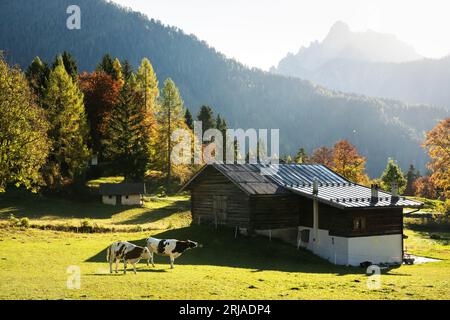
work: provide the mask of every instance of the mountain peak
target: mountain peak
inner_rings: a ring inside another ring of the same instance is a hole
[[[348,34],[351,32],[349,26],[345,22],[341,21],[336,21],[332,26],[329,32],[327,37],[335,35],[343,35]]]
[[[313,42],[307,47],[302,47],[295,56],[286,56],[279,64],[277,69],[280,73],[292,75],[292,70],[313,71],[332,61],[339,60],[347,60],[361,62],[382,62],[397,63],[418,60],[423,58],[415,51],[413,47],[399,40],[395,35],[382,33],[370,30],[359,32],[351,31],[349,25],[342,21],[337,21],[332,25],[328,34],[322,42]]]

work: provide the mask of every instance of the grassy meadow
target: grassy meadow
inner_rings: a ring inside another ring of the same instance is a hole
[[[223,228],[216,230],[207,226],[190,225],[189,200],[185,195],[160,199],[148,197],[144,207],[114,207],[95,202],[78,202],[55,198],[34,197],[19,199],[0,197],[0,299],[450,299],[450,232],[439,232],[437,238],[435,232],[406,230],[408,237],[404,242],[410,253],[441,259],[439,262],[401,267],[383,271],[381,278],[381,289],[369,289],[364,269],[352,267],[335,266],[307,252],[277,241],[261,237],[248,238],[243,236],[234,239],[234,230]],[[155,257],[156,268],[148,267],[141,261],[136,275],[130,272],[123,276],[121,264],[118,274],[110,274],[105,249],[112,241],[127,240],[141,245],[149,235],[162,238],[189,239],[203,243],[204,247],[189,251],[176,260],[175,269],[169,269],[168,257]],[[94,224],[107,227],[109,232],[84,233],[59,231],[51,226],[80,225],[87,220]],[[80,267],[80,289],[67,289],[68,266]],[[31,228],[10,227],[8,218],[12,213],[17,217],[29,217]]]

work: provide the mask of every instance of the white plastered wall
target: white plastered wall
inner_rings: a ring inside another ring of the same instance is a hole
[[[141,196],[139,195],[131,195],[127,196],[122,196],[121,201],[122,199],[122,205],[141,205]]]
[[[359,266],[360,262],[369,261],[376,264],[381,263],[401,263],[402,259],[402,234],[373,236],[363,237],[356,237],[348,238],[344,237],[330,236],[328,230],[318,230],[318,236],[314,240],[314,233],[312,228],[300,226],[299,232],[306,229],[310,231],[309,242],[303,242],[299,238],[299,245],[311,251],[321,257],[335,264],[342,265],[346,265]]]
[[[105,204],[112,205],[116,205],[116,197],[114,196],[110,196],[112,197],[104,195],[102,197],[102,202]]]

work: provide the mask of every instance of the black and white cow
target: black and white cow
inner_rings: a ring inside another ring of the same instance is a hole
[[[174,260],[180,256],[184,252],[189,249],[203,246],[197,242],[192,241],[188,240],[187,241],[183,241],[172,239],[159,239],[151,237],[147,239],[147,247],[150,252],[150,260],[154,268],[154,262],[153,257],[154,253],[164,256],[170,256],[171,269],[175,268],[174,267]],[[147,261],[147,265],[150,263]]]
[[[116,264],[115,272],[118,273],[118,262],[123,259],[124,265],[124,274],[126,274],[127,264],[129,261],[133,266],[134,272],[136,275],[136,264],[142,259],[150,259],[150,252],[147,247],[143,247],[137,246],[131,243],[123,241],[118,241],[109,246],[107,250],[107,261],[109,261],[110,269],[110,273],[112,273],[112,265],[114,261]]]

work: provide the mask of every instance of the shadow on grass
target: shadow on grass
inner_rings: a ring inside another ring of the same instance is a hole
[[[137,212],[127,220],[114,222],[116,225],[127,224],[134,224],[151,223],[183,211],[189,210],[189,200],[180,200],[166,205],[160,208],[150,208],[138,206],[114,206],[102,204],[101,200],[88,202],[71,201],[67,199],[30,196],[26,196],[18,198],[0,195],[1,206],[0,209],[0,220],[4,220],[9,218],[11,214],[19,218],[26,217],[33,219],[56,219],[75,218],[82,219],[86,218],[91,219],[111,219],[113,216],[129,210],[136,210]]]
[[[152,223],[178,213],[189,210],[189,200],[179,200],[160,208],[147,208],[146,210],[144,207],[142,212],[133,216],[131,219],[121,221],[116,224],[135,224]]]
[[[233,229],[223,228],[217,231],[210,227],[193,225],[188,227],[166,231],[156,234],[152,234],[153,237],[164,239],[178,239],[183,240],[188,239],[202,243],[204,248],[197,248],[187,251],[175,261],[175,265],[196,265],[232,267],[252,269],[252,272],[273,271],[315,273],[331,273],[339,275],[356,274],[365,274],[365,268],[338,266],[334,265],[316,256],[310,252],[302,249],[298,250],[293,246],[279,241],[271,241],[263,236],[249,237],[241,236],[235,239]],[[86,260],[86,262],[101,262],[107,264],[105,260],[107,248]],[[155,255],[155,263],[162,264],[169,266],[169,258]],[[145,239],[131,242],[141,246],[145,246]],[[151,265],[148,270],[152,270]],[[387,270],[382,273],[391,271]]]

